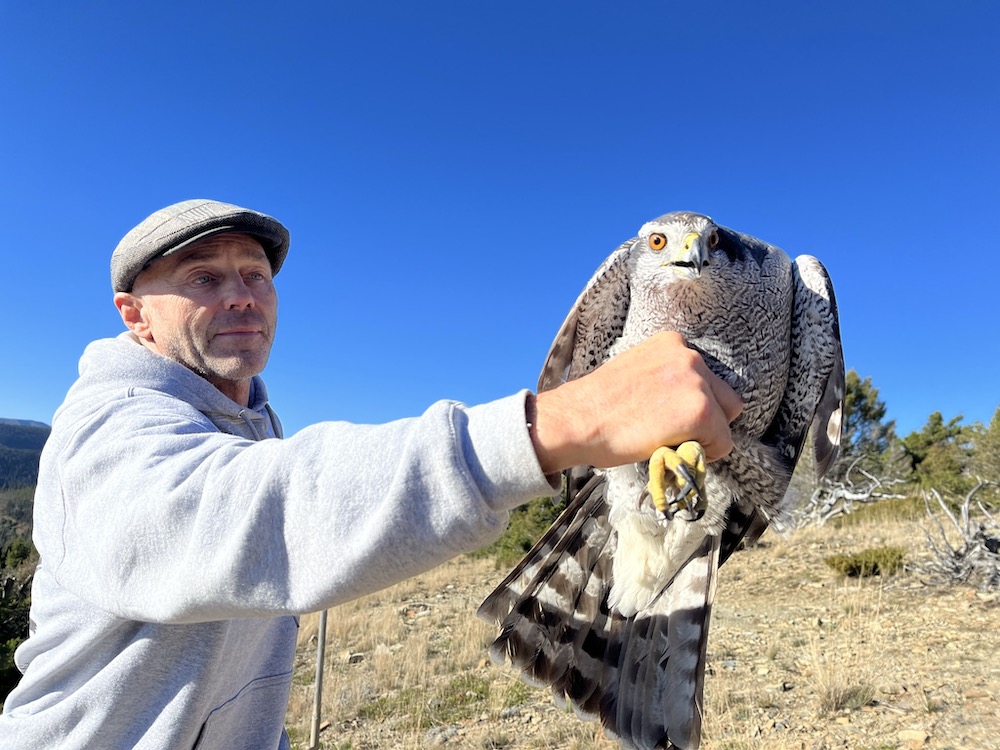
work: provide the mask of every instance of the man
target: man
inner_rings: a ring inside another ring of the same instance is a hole
[[[151,215],[125,236],[111,257],[114,302],[128,331],[90,344],[81,358],[79,379],[54,417],[52,434],[43,452],[35,504],[35,542],[41,556],[32,591],[32,632],[15,656],[24,678],[7,699],[0,721],[0,744],[5,748],[288,748],[283,727],[299,613],[323,609],[392,584],[490,542],[502,532],[510,509],[536,496],[554,493],[559,470],[581,464],[605,466],[639,460],[659,445],[698,439],[713,460],[732,449],[728,425],[741,411],[740,399],[673,333],[653,338],[587,376],[537,396],[525,391],[475,408],[442,400],[419,417],[377,426],[321,422],[284,441],[259,374],[267,362],[276,326],[277,298],[273,282],[289,248],[288,231],[270,216],[216,201],[200,200],[177,203]]]

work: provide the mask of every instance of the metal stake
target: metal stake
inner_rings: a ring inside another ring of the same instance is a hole
[[[316,664],[315,690],[310,743],[310,750],[318,750],[321,716],[322,697],[326,639],[327,621],[328,610],[324,610],[320,612]]]

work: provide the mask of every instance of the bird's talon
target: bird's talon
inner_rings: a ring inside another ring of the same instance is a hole
[[[681,512],[684,520],[696,520],[703,514],[706,501],[704,486],[706,473],[704,451],[698,443],[690,441],[682,444],[675,450],[664,447],[658,448],[650,458],[647,490],[643,495],[648,494],[657,510],[669,520]]]

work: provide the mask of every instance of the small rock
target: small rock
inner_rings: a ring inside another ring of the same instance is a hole
[[[900,742],[904,743],[909,750],[917,750],[925,745],[929,739],[929,735],[923,730],[917,729],[900,730],[897,736]]]
[[[425,736],[432,746],[441,746],[446,744],[459,733],[459,727],[455,726],[450,726],[431,729]]]

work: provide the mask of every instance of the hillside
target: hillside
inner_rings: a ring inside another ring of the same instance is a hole
[[[33,489],[37,479],[40,454],[50,431],[49,426],[38,423],[26,423],[22,420],[0,419],[0,554],[16,538],[30,538],[31,528]]]
[[[20,420],[0,419],[0,575],[4,588],[0,596],[0,702],[19,679],[19,673],[13,665],[13,651],[28,633],[30,583],[36,559],[30,540],[31,536],[34,487],[37,479],[40,454],[50,432],[48,425]]]
[[[811,528],[783,538],[768,532],[762,545],[738,553],[723,567],[708,650],[704,750],[889,750],[914,748],[988,750],[1000,735],[1000,669],[994,661],[1000,647],[997,596],[962,587],[929,587],[910,571],[885,579],[843,579],[823,561],[830,555],[890,544],[906,548],[908,563],[927,557],[922,521],[887,521],[844,528]],[[505,574],[486,560],[461,559],[383,592],[331,610],[323,718],[330,726],[321,734],[322,748],[362,750],[445,747],[508,750],[525,749],[614,750],[618,745],[603,738],[597,726],[555,707],[547,692],[523,686],[508,670],[491,664],[486,655],[494,629],[474,617],[479,602]],[[288,724],[296,748],[308,747],[316,628],[316,615],[304,618]]]
[[[0,490],[13,488],[34,486],[37,480],[38,464],[41,451],[51,430],[47,425],[26,422],[22,420],[12,420],[0,419]]]
[[[4,418],[0,417],[0,425],[8,425],[26,427],[39,427],[49,429],[48,425],[44,423],[32,420]]]

